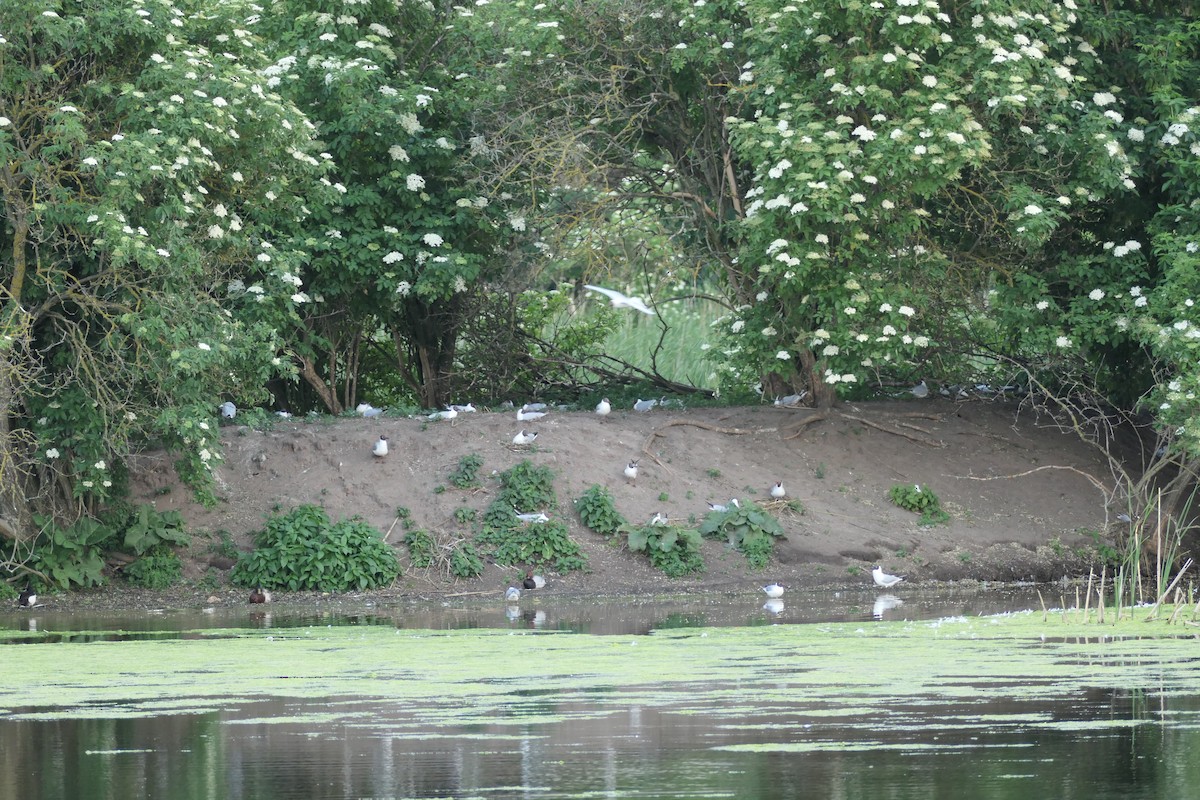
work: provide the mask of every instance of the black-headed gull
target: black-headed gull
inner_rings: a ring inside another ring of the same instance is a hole
[[[595,413],[603,417],[608,415],[611,411],[611,405],[608,398],[604,398],[595,406]]]
[[[521,430],[512,440],[513,444],[519,446],[526,446],[531,444],[535,441],[539,434],[536,432],[527,434],[525,430]]]
[[[799,392],[801,393],[775,398],[773,405],[779,407],[794,407],[800,404],[808,392]]]
[[[890,588],[903,581],[905,577],[888,574],[884,572],[881,566],[874,566],[872,573],[874,581],[878,586],[885,588]]]
[[[376,457],[382,458],[388,454],[388,438],[382,434],[375,442],[372,449],[372,454]]]
[[[648,412],[660,403],[656,399],[645,400],[638,399],[633,406],[634,410],[640,412]]]
[[[508,587],[505,594],[505,599],[509,601],[516,601],[520,599],[520,590],[515,587]]]
[[[544,417],[549,412],[541,411],[519,409],[517,412],[517,420],[521,422],[528,421],[533,421]]]
[[[727,511],[731,508],[740,508],[740,501],[735,498],[730,500],[730,504],[718,504],[709,502],[708,506],[712,512],[722,513]]]
[[[226,419],[234,419],[237,412],[237,407],[233,402],[227,401],[219,405],[221,416]]]
[[[426,418],[432,421],[451,420],[456,418],[459,412],[452,408],[449,408],[431,413]]]
[[[929,396],[929,389],[925,381],[923,380],[916,385],[910,388],[910,392],[916,399],[923,399]]]
[[[782,482],[776,482],[769,490],[770,497],[774,499],[783,499],[786,495],[786,491],[783,486]]]
[[[549,517],[544,512],[524,513],[516,512],[517,518],[523,522],[528,523],[545,523],[549,521]]]
[[[624,474],[627,479],[632,480],[636,479],[638,474],[638,460],[632,460],[624,467]]]
[[[656,512],[649,523],[652,526],[666,526],[668,523],[668,518],[660,512]]]
[[[585,289],[602,293],[608,297],[613,308],[621,308],[625,307],[634,309],[648,315],[654,315],[654,313],[640,298],[628,296],[620,292],[602,287],[593,285],[585,285]]]
[[[469,403],[464,405],[452,404],[447,407],[459,413],[475,413],[477,410],[472,403]]]
[[[784,586],[778,583],[774,583],[761,587],[767,597],[773,599],[782,597],[784,593]]]
[[[523,404],[521,410],[525,412],[530,412],[547,411],[549,406],[545,403],[536,402]]]
[[[383,409],[375,407],[367,403],[361,403],[356,408],[356,413],[366,418],[371,418],[380,416],[383,412]]]

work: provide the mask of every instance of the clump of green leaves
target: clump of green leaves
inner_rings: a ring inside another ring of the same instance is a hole
[[[478,473],[483,464],[483,458],[476,454],[469,454],[460,458],[457,468],[449,476],[449,480],[452,485],[461,489],[473,488],[479,486]]]
[[[526,460],[498,475],[502,488],[484,514],[477,541],[490,546],[493,558],[500,564],[552,564],[559,572],[585,568],[586,560],[578,545],[571,539],[566,525],[559,521],[523,523],[516,515],[518,510],[531,511],[556,507],[557,499],[553,487],[553,473],[548,467],[534,465]]]
[[[460,578],[469,578],[476,577],[484,571],[484,564],[475,547],[469,542],[464,542],[455,548],[451,554],[449,564],[451,573]]]
[[[404,540],[409,550],[410,556],[410,563],[417,568],[427,568],[433,564],[436,548],[433,538],[427,531],[418,529],[409,531],[405,536]]]
[[[776,519],[755,503],[747,501],[738,506],[730,504],[725,511],[713,511],[707,515],[699,527],[700,534],[707,537],[727,539],[729,546],[742,552],[753,570],[766,568],[773,552],[774,539],[784,537],[784,531]]]
[[[641,526],[622,526],[626,533],[629,549],[635,552],[646,552],[653,566],[672,578],[703,572],[704,566],[700,548],[702,539],[698,530],[669,525],[645,525]]]
[[[909,485],[898,485],[893,486],[889,491],[888,496],[893,503],[901,508],[921,515],[918,524],[923,527],[948,522],[951,517],[940,507],[940,501],[936,494],[926,487],[922,488],[919,484]]]
[[[65,529],[47,520],[37,520],[44,530],[38,540],[30,563],[34,569],[47,577],[52,587],[66,589],[73,587],[88,587],[101,585],[104,581],[103,543],[114,535],[113,530],[94,518],[84,517]]]
[[[161,546],[186,546],[190,541],[182,516],[177,512],[168,510],[160,512],[148,505],[139,505],[131,514],[124,529],[123,542],[124,548],[141,555]]]
[[[146,589],[165,589],[177,583],[182,576],[182,564],[178,554],[164,545],[155,548],[125,568],[124,574],[129,583]]]
[[[593,483],[574,503],[575,508],[585,526],[605,536],[612,536],[625,524],[625,520],[615,508],[615,500],[607,488]]]
[[[309,504],[270,517],[264,529],[256,534],[256,549],[242,556],[231,572],[231,582],[240,586],[261,586],[275,589],[337,591],[360,590],[388,585],[399,575],[400,567],[393,550],[384,543],[382,533],[358,517],[332,523],[323,507]]]

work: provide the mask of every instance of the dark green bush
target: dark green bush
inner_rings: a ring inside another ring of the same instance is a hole
[[[128,582],[136,586],[151,589],[165,589],[177,583],[182,576],[182,564],[177,554],[166,546],[160,546],[147,553],[124,569],[124,574]]]
[[[921,515],[917,525],[924,527],[928,527],[936,524],[948,522],[951,517],[940,507],[940,501],[936,494],[928,488],[923,488],[918,484],[912,485],[894,485],[889,491],[888,495],[890,500],[899,507]]]
[[[705,571],[700,551],[701,537],[697,530],[668,525],[646,525],[626,528],[629,550],[636,552],[646,552],[653,566],[669,577],[679,577]]]
[[[626,521],[616,509],[613,495],[604,487],[593,484],[575,502],[575,508],[585,526],[605,536],[614,536]]]
[[[699,533],[705,537],[725,538],[730,546],[742,552],[752,569],[762,569],[766,567],[773,552],[774,538],[783,536],[784,532],[778,521],[755,503],[747,501],[738,506],[730,504],[724,511],[713,511],[707,515],[699,527]]]
[[[557,519],[542,523],[525,523],[516,517],[518,509],[523,512],[553,509],[558,504],[553,487],[553,473],[549,468],[536,466],[526,460],[499,475],[502,487],[496,498],[485,511],[477,538],[478,543],[490,546],[491,555],[497,563],[508,565],[535,564],[549,564],[559,571],[582,569],[586,566],[586,559],[579,547],[571,538],[566,525]]]
[[[418,529],[409,531],[405,537],[405,542],[409,549],[411,563],[414,568],[426,568],[433,564],[436,546],[432,536],[426,531]]]
[[[274,589],[336,591],[361,590],[389,585],[399,575],[400,567],[393,550],[384,543],[382,533],[358,517],[331,523],[325,509],[315,505],[302,505],[288,512],[276,514],[269,518],[265,528],[256,535],[256,549],[242,556],[231,572],[230,579],[233,584],[245,587],[261,586]]]
[[[456,577],[465,578],[477,577],[484,571],[484,564],[473,545],[469,542],[463,542],[460,546],[455,548],[450,557],[450,570]]]

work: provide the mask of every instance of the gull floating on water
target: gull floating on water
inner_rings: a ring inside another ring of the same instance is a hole
[[[611,405],[608,398],[604,398],[595,406],[595,413],[603,417],[608,415],[611,411]]]
[[[516,512],[517,518],[523,522],[530,523],[545,523],[549,521],[549,517],[544,512],[524,513]]]
[[[782,597],[784,593],[784,588],[781,584],[775,583],[760,587],[768,597],[773,599]]]
[[[531,444],[535,441],[539,434],[536,432],[527,434],[523,428],[512,440],[513,444],[519,446],[526,446]]]
[[[645,314],[653,316],[654,312],[649,308],[645,304],[640,298],[628,296],[620,292],[602,287],[591,285],[585,285],[585,289],[602,293],[608,297],[613,308],[632,308]]]
[[[659,401],[654,399],[646,400],[637,399],[633,407],[634,410],[640,412],[647,412],[649,411],[659,404]]]
[[[782,482],[776,482],[771,488],[769,492],[770,496],[774,499],[782,499],[787,494],[783,486]]]
[[[382,458],[388,454],[388,438],[382,434],[374,444],[372,450],[372,454],[376,457]]]
[[[219,405],[221,416],[226,419],[234,419],[237,412],[237,407],[233,402],[227,401]]]
[[[632,480],[636,479],[638,474],[638,460],[631,460],[624,469],[624,474],[627,479]]]
[[[904,602],[899,598],[890,594],[878,595],[873,606],[873,617],[878,620],[883,618],[884,613],[900,606]]]
[[[509,601],[516,601],[520,599],[521,594],[519,589],[511,586],[507,588],[505,595],[505,599]]]
[[[517,412],[517,420],[521,422],[537,420],[545,416],[549,412],[519,409]]]
[[[878,586],[885,588],[890,588],[904,580],[904,577],[892,575],[884,572],[881,566],[875,566],[872,573],[874,581]]]

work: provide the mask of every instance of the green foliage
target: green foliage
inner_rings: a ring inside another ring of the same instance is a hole
[[[713,511],[707,514],[698,529],[702,536],[717,538],[725,538],[730,546],[742,552],[753,569],[761,569],[766,567],[773,552],[774,538],[785,536],[782,527],[774,517],[755,503],[747,501],[738,506],[729,505],[725,511]]]
[[[246,587],[261,586],[273,589],[335,591],[364,590],[388,585],[399,575],[400,568],[393,550],[385,544],[381,533],[358,517],[332,523],[324,509],[315,505],[302,505],[288,512],[277,513],[269,518],[265,528],[256,535],[256,550],[242,556],[231,572],[231,583]]]
[[[0,601],[7,601],[17,599],[20,593],[16,587],[5,581],[0,581]]]
[[[474,546],[469,542],[464,542],[453,550],[450,557],[450,572],[458,578],[472,578],[481,575],[484,569],[484,564]]]
[[[183,518],[178,512],[168,510],[160,512],[148,505],[140,505],[133,512],[124,531],[123,546],[140,556],[161,545],[186,546],[190,541],[190,536],[186,533]]]
[[[68,528],[62,528],[55,524],[43,522],[44,530],[36,543],[31,565],[48,578],[52,587],[63,589],[98,586],[104,582],[103,571],[102,544],[113,536],[113,530],[91,517],[84,517]]]
[[[905,485],[895,485],[889,490],[888,497],[893,503],[901,508],[921,515],[918,525],[925,527],[948,522],[951,517],[941,508],[939,498],[927,487],[903,484]]]
[[[125,568],[124,574],[129,583],[146,589],[165,589],[178,582],[182,576],[182,564],[178,555],[168,547],[160,546],[153,549]]]
[[[609,489],[593,483],[575,502],[575,508],[585,526],[605,536],[613,536],[626,522],[616,509],[614,499]]]
[[[628,547],[632,552],[646,552],[653,566],[669,577],[678,577],[704,572],[704,566],[700,548],[702,539],[698,530],[669,525],[645,525],[641,526],[621,526],[627,535]]]
[[[586,566],[586,559],[579,547],[570,537],[568,527],[562,522],[555,519],[544,523],[531,523],[521,524],[505,529],[494,528],[479,534],[478,541],[492,546],[492,556],[497,563],[503,565],[544,564],[552,565],[559,572],[582,569]]]
[[[585,568],[586,560],[577,544],[571,539],[566,525],[556,519],[543,523],[523,523],[516,517],[517,509],[528,511],[553,508],[557,502],[552,482],[553,474],[549,468],[525,460],[499,475],[502,488],[485,512],[477,541],[492,547],[492,557],[500,564],[552,564],[559,572]]]
[[[465,507],[460,507],[454,510],[454,519],[460,524],[465,525],[475,521],[477,517],[477,513],[476,509]]]
[[[409,549],[410,557],[410,563],[417,568],[427,568],[433,564],[436,548],[433,538],[427,531],[418,529],[409,531],[405,536],[404,540]]]
[[[461,457],[457,467],[449,476],[450,483],[457,488],[464,489],[479,486],[478,473],[483,464],[483,460],[481,456],[472,453]]]

